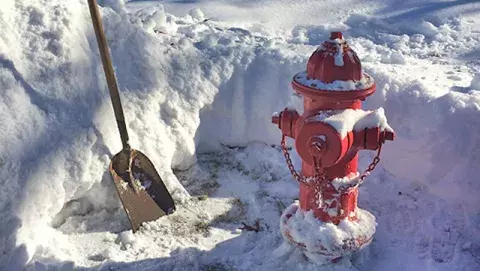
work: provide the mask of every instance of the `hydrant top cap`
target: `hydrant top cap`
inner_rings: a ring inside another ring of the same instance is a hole
[[[349,81],[347,80],[360,81],[362,78],[362,67],[359,59],[356,53],[352,50],[344,39],[341,32],[331,32],[330,39],[325,41],[311,56],[308,61],[307,68],[307,76],[311,79],[319,80],[325,83],[331,83],[334,81]]]
[[[342,32],[331,32],[329,39],[323,42],[315,52],[309,57],[306,70],[299,73],[294,76],[292,84],[294,89],[300,93],[309,93],[315,96],[322,95],[334,95],[336,96],[340,95],[345,96],[345,99],[353,99],[358,96],[363,97],[371,95],[375,90],[374,79],[362,71],[362,67],[359,58],[344,39]],[[349,94],[345,92],[357,92]],[[344,95],[337,92],[344,92]],[[338,93],[333,94],[332,91]]]
[[[343,36],[341,32],[331,32],[330,40],[331,38],[331,40],[338,39],[343,39]]]

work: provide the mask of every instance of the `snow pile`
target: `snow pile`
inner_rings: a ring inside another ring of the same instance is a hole
[[[358,270],[384,270],[385,266],[400,270],[440,270],[479,269],[479,200],[474,191],[480,189],[479,151],[480,99],[473,75],[478,73],[478,63],[472,60],[479,40],[475,30],[478,19],[455,16],[427,19],[434,27],[417,28],[418,23],[403,23],[393,15],[385,19],[364,15],[351,15],[350,6],[335,25],[294,25],[289,29],[269,29],[250,23],[219,22],[209,18],[209,10],[193,10],[185,16],[175,16],[156,5],[129,14],[122,1],[104,1],[115,9],[101,9],[119,85],[132,147],[144,152],[152,161],[178,203],[179,213],[154,222],[133,237],[127,232],[128,224],[107,170],[109,160],[121,147],[87,6],[85,1],[59,1],[8,0],[1,3],[0,25],[4,31],[0,35],[0,120],[4,128],[0,138],[0,213],[3,222],[0,228],[0,268],[19,270],[30,260],[32,269],[79,266],[105,269],[152,270],[235,268],[239,270],[314,270],[319,268],[305,261],[299,253],[283,246],[278,224],[282,207],[292,202],[299,186],[292,180],[280,148],[266,146],[280,142],[279,130],[271,122],[271,114],[288,104],[293,91],[289,87],[293,75],[305,69],[307,58],[332,30],[342,30],[349,43],[361,58],[364,69],[376,80],[377,92],[365,101],[365,108],[382,108],[398,137],[383,149],[380,165],[360,189],[359,204],[377,216],[378,227],[369,261],[358,265]],[[313,4],[304,1],[287,16],[295,19],[326,18],[324,3],[314,5],[323,13],[297,17]],[[246,13],[258,19],[260,11],[288,10],[273,1]],[[238,231],[242,221],[252,226],[261,217],[260,231]],[[370,161],[369,152],[363,152],[359,164],[366,167]],[[278,13],[278,22],[289,25],[284,13]],[[289,106],[299,107],[302,98],[294,97]],[[207,200],[199,201],[192,194],[208,194]],[[369,6],[382,8],[384,4],[367,2]],[[378,121],[381,111],[371,116]],[[187,172],[174,174],[172,168]],[[333,3],[327,9],[338,11]],[[373,123],[366,119],[364,126]]]
[[[125,0],[98,0],[97,3],[101,6],[109,7],[115,11],[120,13],[125,11]]]

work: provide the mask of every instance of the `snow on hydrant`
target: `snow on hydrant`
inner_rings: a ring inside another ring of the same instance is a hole
[[[299,248],[311,260],[320,264],[335,262],[371,244],[376,228],[376,218],[369,212],[357,207],[358,187],[380,161],[380,152],[384,141],[394,139],[393,129],[388,125],[383,108],[372,110],[361,110],[361,102],[374,93],[376,86],[372,77],[363,71],[358,57],[343,38],[341,32],[332,32],[330,39],[324,42],[309,58],[306,70],[298,73],[293,77],[292,86],[298,96],[303,98],[303,113],[289,107],[280,113],[274,113],[272,120],[281,130],[283,135],[281,143],[288,167],[299,184],[299,200],[287,208],[281,216],[280,227],[283,237],[291,244]],[[358,150],[376,150],[376,156],[364,172],[358,173]],[[302,160],[301,173],[296,172],[286,145],[286,137],[293,138],[296,151]]]

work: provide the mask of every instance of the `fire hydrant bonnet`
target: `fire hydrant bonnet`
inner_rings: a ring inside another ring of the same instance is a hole
[[[335,99],[346,100],[358,99],[362,100],[369,96],[375,92],[375,86],[374,79],[368,74],[363,72],[360,60],[357,55],[343,38],[341,32],[332,32],[330,39],[324,42],[310,57],[308,61],[306,70],[298,73],[294,77],[292,81],[292,86],[295,91],[303,95],[317,97],[323,93],[327,98],[332,98],[332,92],[334,92]]]

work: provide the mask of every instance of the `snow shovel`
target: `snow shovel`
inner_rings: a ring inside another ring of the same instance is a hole
[[[98,7],[96,0],[88,0],[89,7],[104,70],[117,123],[121,138],[123,149],[112,158],[109,166],[109,170],[112,176],[117,191],[127,215],[131,223],[132,231],[135,233],[143,222],[151,221],[172,213],[176,210],[173,199],[151,161],[140,151],[130,148],[127,130],[117,84],[108,48]]]

